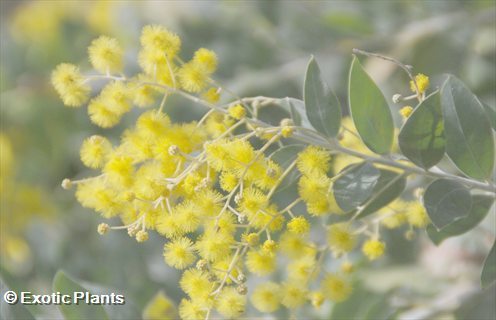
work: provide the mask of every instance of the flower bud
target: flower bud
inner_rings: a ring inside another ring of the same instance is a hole
[[[68,190],[72,188],[72,184],[73,185],[71,180],[66,178],[62,181],[61,185],[63,189]]]

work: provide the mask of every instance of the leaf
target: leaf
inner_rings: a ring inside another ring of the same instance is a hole
[[[300,114],[297,110],[293,102],[288,98],[286,101],[289,106],[290,114],[294,124],[297,126],[301,126],[302,124],[302,118]]]
[[[494,130],[496,130],[496,108],[495,106],[491,106],[485,103],[482,103],[482,105],[490,122],[493,129]]]
[[[471,209],[472,201],[469,191],[462,185],[456,181],[445,179],[438,179],[428,186],[424,194],[424,205],[433,224],[438,230],[459,219],[468,215]]]
[[[296,158],[299,152],[305,148],[305,145],[296,144],[288,145],[281,148],[274,152],[270,155],[270,159],[280,165],[283,171],[288,168],[291,164]],[[280,184],[277,190],[279,192],[283,190],[293,184],[298,178],[299,174],[296,170],[292,170],[283,180]]]
[[[291,98],[285,98],[287,99],[279,100],[279,102],[275,102],[276,105],[280,107],[284,110],[289,113],[295,123],[300,122],[299,126],[300,125],[305,128],[313,129],[313,128],[309,121],[306,114],[305,105],[303,101],[299,99]]]
[[[496,241],[495,241],[484,263],[484,264],[481,275],[481,284],[482,288],[486,288],[496,281]]]
[[[78,304],[74,303],[70,304],[60,304],[59,307],[65,319],[108,319],[108,316],[102,305],[96,304],[92,305],[88,304],[82,299]],[[75,292],[88,292],[88,290],[69,277],[62,271],[58,271],[55,276],[53,282],[53,288],[55,292],[59,292],[73,297]]]
[[[352,165],[345,168],[341,172],[346,172],[334,182],[333,186],[334,196],[338,205],[343,211],[347,212],[356,208],[369,198],[381,174],[380,171],[368,162],[365,162],[358,165]]]
[[[365,206],[361,211],[357,218],[362,218],[366,216],[375,212],[388,204],[398,197],[404,191],[406,184],[406,178],[402,175],[396,172],[388,170],[383,169],[379,169],[380,173],[380,176],[377,182],[372,191],[372,197],[375,197],[375,199]]]
[[[402,127],[398,136],[399,146],[403,154],[414,163],[422,168],[427,169],[435,165],[441,160],[444,155],[446,142],[444,136],[444,126],[442,116],[439,91],[426,99],[418,105]]]
[[[366,146],[375,153],[381,154],[385,154],[390,152],[392,146],[394,133],[394,125],[390,109],[386,100],[379,88],[365,71],[356,57],[354,57],[351,66],[349,77],[349,104],[352,117],[358,132]]]
[[[494,199],[490,197],[481,195],[474,195],[472,198],[472,206],[469,215],[450,224],[438,231],[431,223],[426,229],[427,233],[432,242],[438,245],[447,238],[463,234],[469,231],[479,224],[486,216],[493,203]]]
[[[334,137],[339,133],[341,118],[341,106],[336,96],[328,87],[326,83],[322,78],[318,64],[312,56],[309,62],[306,73],[304,84],[304,100],[307,117],[314,128],[321,133],[329,137]]]
[[[444,84],[441,90],[441,102],[444,121],[446,142],[446,153],[454,163],[464,174],[475,179],[484,180],[491,175],[494,164],[494,145],[492,132],[489,121],[481,103],[473,93],[458,79],[454,76],[450,75]]]
[[[146,320],[163,319],[177,319],[177,312],[173,302],[163,291],[158,291],[155,295],[148,303],[143,311],[142,319]]]

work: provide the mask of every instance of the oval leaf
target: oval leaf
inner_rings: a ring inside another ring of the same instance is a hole
[[[341,107],[337,98],[333,92],[328,87],[325,81],[322,79],[320,70],[318,64],[312,56],[307,68],[304,84],[304,100],[307,117],[314,128],[321,133],[329,137],[334,137],[339,133],[341,118]]]
[[[108,316],[102,305],[96,304],[90,305],[85,303],[84,299],[77,304],[76,303],[68,304],[60,304],[59,308],[65,319],[108,319]],[[53,287],[54,291],[73,296],[75,292],[87,292],[88,290],[70,278],[62,271],[58,271],[55,276],[53,282]]]
[[[372,197],[374,197],[374,200],[367,204],[360,212],[357,216],[357,218],[362,218],[371,214],[375,212],[388,204],[398,197],[404,190],[406,186],[406,179],[403,175],[393,171],[382,169],[380,169],[380,176],[377,182],[372,191]]]
[[[342,172],[347,171],[343,175],[336,180],[333,185],[334,196],[338,205],[343,211],[347,212],[355,209],[368,199],[372,193],[373,189],[377,183],[381,174],[379,170],[369,163],[367,162],[357,165],[353,165],[345,168]]]
[[[461,184],[452,180],[444,179],[439,179],[430,184],[425,191],[423,202],[429,216],[434,226],[438,229],[440,229],[459,219],[468,215],[471,209],[472,201],[469,191]]]
[[[351,66],[349,77],[349,104],[352,117],[358,132],[366,146],[375,153],[381,154],[385,154],[390,152],[392,146],[394,133],[394,125],[390,109],[386,100],[379,88],[365,71],[356,57],[354,57]]]
[[[450,237],[460,235],[469,231],[479,224],[487,215],[494,199],[490,197],[481,195],[474,195],[472,198],[472,206],[469,215],[450,224],[438,231],[432,224],[426,227],[427,233],[432,242],[438,245],[444,240]]]
[[[495,241],[484,263],[483,269],[481,275],[481,287],[486,288],[496,281],[496,241]]]
[[[445,150],[444,125],[442,119],[442,114],[439,93],[435,93],[418,105],[402,127],[398,137],[400,149],[405,156],[418,166],[427,169],[437,164],[443,157]]]
[[[494,165],[494,145],[491,127],[482,105],[475,95],[457,78],[450,75],[444,84],[441,90],[441,102],[444,121],[446,142],[446,152],[455,165],[466,175],[475,179],[484,180],[490,176]]]

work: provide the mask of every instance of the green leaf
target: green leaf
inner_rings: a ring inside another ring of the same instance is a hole
[[[380,173],[380,176],[377,182],[372,191],[372,197],[375,197],[375,199],[366,205],[357,216],[357,218],[362,218],[366,216],[375,212],[388,204],[401,195],[405,188],[406,184],[406,178],[402,175],[393,171],[383,169],[379,169]]]
[[[349,166],[343,169],[340,174],[343,173],[341,177],[336,180],[333,185],[334,196],[338,205],[343,211],[347,212],[355,209],[370,197],[375,186],[376,185],[381,174],[380,171],[368,162]]]
[[[65,319],[108,319],[108,316],[102,305],[96,304],[91,305],[82,300],[78,304],[74,303],[70,304],[60,304],[59,308]],[[62,271],[58,271],[55,276],[53,282],[53,287],[54,291],[69,295],[73,297],[75,292],[88,292],[88,290],[69,277]]]
[[[438,179],[428,186],[424,194],[424,205],[433,224],[438,229],[440,229],[459,219],[468,215],[471,209],[472,203],[472,199],[468,190],[462,185],[456,181],[445,179]]]
[[[288,168],[291,164],[296,158],[299,152],[303,150],[306,146],[298,144],[294,144],[292,145],[288,145],[281,148],[274,152],[270,155],[270,159],[280,165],[283,171]],[[297,170],[292,170],[283,180],[280,184],[277,190],[279,192],[285,189],[294,183],[298,178],[299,174]]]
[[[437,245],[447,238],[463,234],[469,231],[479,224],[486,216],[493,203],[494,199],[490,197],[481,195],[474,195],[472,198],[472,206],[469,215],[450,224],[438,231],[431,223],[426,229],[427,233],[430,239]]]
[[[297,126],[301,126],[302,124],[302,118],[300,114],[296,108],[293,102],[288,98],[286,101],[286,102],[289,106],[290,114],[294,124]]]
[[[328,87],[325,81],[322,79],[320,70],[318,64],[312,56],[307,68],[304,84],[304,100],[307,117],[314,128],[321,133],[329,137],[334,137],[339,133],[341,118],[341,107],[337,98],[333,92]]]
[[[442,115],[440,99],[440,94],[437,92],[426,99],[418,105],[402,127],[398,138],[399,142],[399,146],[403,154],[414,163],[422,168],[427,169],[435,165],[441,160],[444,155],[445,150],[444,125],[442,119]]]
[[[494,130],[496,130],[496,108],[495,106],[491,106],[485,103],[482,103],[482,105],[490,122],[493,129]]]
[[[358,132],[366,146],[375,153],[381,154],[385,154],[390,152],[392,146],[394,133],[394,125],[390,109],[386,100],[379,88],[365,71],[356,57],[354,57],[351,66],[349,77],[349,104],[352,117]]]
[[[481,275],[481,284],[482,288],[486,288],[496,281],[496,241],[495,241],[484,263],[484,264]]]
[[[450,75],[444,84],[441,90],[441,102],[444,121],[446,142],[446,153],[454,163],[464,174],[475,179],[484,180],[490,176],[492,172],[494,164],[494,145],[492,132],[488,118],[481,103],[477,98],[460,80],[455,77]]]
[[[289,113],[295,124],[300,125],[305,128],[313,129],[313,128],[308,118],[306,113],[305,104],[302,100],[293,98],[286,98],[273,103],[278,106],[284,110]]]

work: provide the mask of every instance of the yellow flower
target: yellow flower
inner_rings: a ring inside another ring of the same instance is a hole
[[[298,154],[297,160],[296,164],[299,171],[305,175],[309,175],[316,174],[321,175],[325,174],[329,170],[329,166],[330,156],[329,152],[319,147],[313,146],[309,146]]]
[[[216,54],[212,51],[204,48],[199,48],[195,53],[193,58],[193,62],[198,65],[205,69],[205,71],[211,74],[212,73],[216,70],[217,66],[217,58]]]
[[[238,104],[235,105],[228,108],[228,114],[235,119],[239,120],[243,119],[246,115],[246,110],[242,105]]]
[[[108,105],[100,98],[102,97],[98,97],[91,100],[88,106],[88,113],[92,122],[97,125],[103,128],[108,128],[112,127],[116,125],[120,122],[121,115],[116,113],[110,109]]]
[[[312,304],[312,306],[316,308],[320,308],[324,301],[324,295],[321,293],[323,292],[315,291],[317,292],[312,292],[310,295],[310,300]]]
[[[313,244],[309,242],[301,237],[288,232],[286,232],[281,235],[279,242],[279,245],[282,253],[283,253],[290,258],[297,259],[307,255],[311,256],[315,254],[316,251]]]
[[[260,238],[258,234],[256,233],[251,233],[247,234],[243,234],[242,237],[245,242],[250,246],[256,246],[259,242]]]
[[[220,293],[217,298],[216,303],[216,308],[219,313],[223,316],[227,318],[237,318],[244,313],[245,309],[246,301],[246,297],[238,293],[235,288],[231,287],[225,287]]]
[[[132,158],[126,156],[122,156],[117,154],[112,154],[109,158],[108,162],[104,165],[103,171],[106,175],[106,177],[111,184],[123,186],[123,187],[130,186],[132,182],[132,177],[134,173],[134,167],[132,162]]]
[[[143,83],[148,82],[152,82],[152,79],[148,76],[144,74],[139,74],[136,78],[129,83],[129,87],[133,98],[133,103],[140,108],[144,108],[150,106],[154,103],[157,94],[157,90],[152,86],[143,84]]]
[[[399,110],[400,113],[403,118],[406,119],[410,116],[413,111],[413,108],[410,106],[405,106]]]
[[[186,299],[182,299],[180,304],[179,307],[179,315],[181,319],[204,319],[206,316],[206,308],[197,301],[193,301]]]
[[[316,265],[315,257],[307,255],[295,260],[287,266],[289,279],[293,280],[297,282],[299,281],[304,283],[310,279],[313,275],[312,273],[315,271]]]
[[[425,227],[426,226],[430,223],[430,220],[425,208],[424,207],[420,202],[416,201],[412,202],[410,202],[406,208],[405,207],[406,213],[406,217],[408,221],[408,223],[414,227],[421,228]]]
[[[244,190],[243,194],[238,210],[243,213],[247,214],[248,216],[252,215],[256,215],[259,211],[267,208],[268,204],[267,196],[263,192],[258,189],[254,188],[249,188]]]
[[[200,239],[196,242],[195,247],[199,253],[201,257],[207,260],[212,261],[216,261],[225,257],[226,254],[230,252],[230,247],[234,240],[230,235],[223,233],[209,232],[203,234]]]
[[[112,145],[105,137],[94,135],[84,140],[80,150],[80,154],[81,160],[83,164],[90,168],[94,168],[94,169],[103,167],[109,155],[112,150]]]
[[[223,171],[220,176],[220,186],[224,191],[231,192],[237,185],[239,181],[237,177],[234,173],[227,171]]]
[[[281,300],[281,289],[279,285],[273,282],[267,282],[257,286],[253,292],[250,299],[254,307],[258,310],[262,312],[274,312],[279,308]]]
[[[170,121],[169,117],[165,114],[156,110],[152,110],[145,112],[139,116],[136,122],[136,130],[142,137],[147,138],[156,138],[165,135],[167,132],[167,130],[170,126]]]
[[[300,216],[299,217],[295,217],[291,219],[289,223],[287,224],[287,228],[289,232],[299,235],[303,235],[307,233],[310,229],[310,224],[304,217]]]
[[[66,63],[63,63],[58,65],[54,71],[52,72],[51,79],[52,84],[66,106],[73,107],[78,107],[84,104],[88,99],[91,90],[89,86],[84,83],[84,79],[79,70],[79,68],[74,65]]]
[[[350,251],[355,247],[356,243],[356,238],[352,231],[347,223],[338,223],[330,226],[327,234],[327,238],[330,249],[336,256],[339,256]]]
[[[352,291],[352,287],[349,281],[342,276],[337,274],[327,274],[323,280],[321,284],[321,290],[324,295],[329,299],[334,302],[341,302],[347,299],[350,295]]]
[[[326,175],[322,174],[314,174],[310,175],[304,175],[299,179],[298,186],[298,191],[301,198],[306,202],[312,202],[321,201],[327,194],[330,188],[330,179]]]
[[[179,269],[183,269],[192,264],[195,260],[193,245],[192,241],[190,239],[183,237],[175,239],[164,246],[164,254],[165,262],[169,265],[175,268]]]
[[[199,92],[207,86],[209,75],[207,71],[197,64],[192,62],[188,62],[183,65],[178,72],[179,81],[183,89],[189,92],[195,93]]]
[[[264,251],[260,251],[250,250],[246,256],[246,266],[250,272],[261,276],[269,274],[273,272],[276,266],[275,263],[275,256]]]
[[[89,59],[94,68],[102,73],[107,73],[118,72],[122,71],[122,61],[123,51],[120,45],[116,39],[105,36],[101,36],[93,41],[92,42],[88,49],[89,55]]]
[[[284,283],[281,289],[282,293],[282,299],[281,303],[285,306],[290,309],[294,309],[299,307],[303,305],[306,301],[308,291],[303,283],[290,282],[292,283]]]
[[[212,291],[214,285],[209,279],[208,275],[200,270],[194,269],[187,269],[183,274],[180,280],[180,286],[183,291],[190,296],[191,300],[196,300],[207,299]]]
[[[209,89],[202,94],[202,98],[208,102],[211,103],[215,104],[216,103],[220,100],[220,89],[213,87]]]
[[[363,244],[362,248],[362,252],[366,255],[369,260],[374,260],[380,257],[384,254],[385,248],[385,243],[380,241],[376,239],[369,239]]]
[[[429,77],[421,73],[420,73],[415,76],[415,81],[417,85],[419,93],[421,94],[425,92],[429,86],[430,83],[429,78]],[[415,85],[413,81],[410,81],[410,88],[412,92],[416,92],[416,90]]]
[[[143,312],[143,320],[169,319],[173,319],[177,317],[177,312],[173,302],[164,292],[160,291],[153,298],[147,305]]]
[[[99,97],[107,107],[110,111],[120,116],[130,111],[131,107],[131,99],[132,93],[129,88],[121,81],[113,81],[106,85],[102,90]]]
[[[181,40],[176,34],[172,33],[163,27],[159,25],[146,25],[142,30],[141,36],[140,40],[143,47],[150,50],[157,52],[165,53],[169,61],[173,59],[179,51],[181,46]]]

